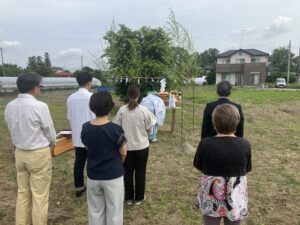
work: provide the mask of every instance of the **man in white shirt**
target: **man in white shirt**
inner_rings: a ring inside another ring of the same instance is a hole
[[[10,131],[12,142],[15,148],[15,155],[17,175],[18,191],[16,210],[16,224],[19,225],[47,225],[49,194],[52,170],[52,165],[51,148],[55,147],[56,134],[48,106],[34,97],[40,96],[41,81],[42,77],[35,73],[22,73],[17,80],[17,86],[20,93],[17,98],[8,103],[4,113],[4,117]]]
[[[87,72],[81,71],[76,73],[76,79],[78,83],[80,88],[68,98],[67,102],[67,106],[68,112],[67,116],[71,126],[72,132],[72,138],[75,151],[74,176],[75,196],[80,197],[86,189],[84,182],[84,171],[87,154],[87,150],[81,141],[81,135],[82,125],[86,122],[91,120],[96,117],[91,111],[89,105],[90,98],[92,94],[89,90],[91,89],[92,75]]]

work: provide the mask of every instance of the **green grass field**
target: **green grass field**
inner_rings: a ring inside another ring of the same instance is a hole
[[[245,116],[245,138],[249,140],[252,146],[253,171],[248,174],[250,216],[242,223],[249,225],[300,225],[300,177],[299,173],[300,149],[300,91],[239,89],[233,89],[232,99],[242,105]],[[125,206],[124,225],[179,225],[202,224],[201,213],[194,207],[195,199],[199,183],[200,174],[192,165],[193,155],[182,153],[181,140],[185,141],[196,147],[198,143],[203,110],[206,103],[217,98],[214,87],[207,86],[205,87],[194,87],[194,97],[192,87],[183,88],[183,102],[176,104],[182,108],[176,110],[176,130],[171,136],[168,131],[168,124],[159,131],[158,142],[151,144],[147,175],[146,191],[147,199],[143,205],[129,207]],[[79,225],[87,224],[87,206],[86,197],[75,200],[73,186],[73,164],[74,158],[72,150],[53,159],[53,173],[50,198],[49,215],[49,224]],[[6,125],[1,118],[0,123],[0,214],[0,224],[14,224],[14,208],[17,190],[13,151]],[[56,130],[70,127],[66,118],[66,99],[70,91],[44,92],[40,98],[49,104]],[[0,97],[0,115],[3,119],[3,112],[6,104],[13,96]],[[170,111],[167,110],[166,124],[170,122]],[[115,97],[116,103],[114,113],[121,104]]]

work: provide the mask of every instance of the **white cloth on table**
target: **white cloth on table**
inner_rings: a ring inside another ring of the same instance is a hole
[[[165,116],[166,110],[165,104],[161,98],[155,95],[151,94],[149,94],[149,95],[143,98],[140,104],[144,106],[150,110],[155,116],[157,119],[157,124],[158,126],[162,126],[164,123]]]
[[[7,104],[4,114],[4,117],[9,129],[11,136],[13,145],[19,149],[26,150],[32,150],[44,148],[48,146],[54,146],[56,139],[56,131],[55,131],[49,109],[46,103],[39,101],[33,96],[30,94],[19,94],[16,99],[13,100]]]
[[[82,125],[86,122],[91,120],[95,118],[95,117],[94,113],[90,110],[89,103],[92,93],[87,90],[88,89],[83,88],[79,88],[78,91],[69,96],[69,97],[67,101],[67,106],[68,110],[67,115],[68,119],[70,122],[72,133],[72,137],[73,145],[76,147],[84,147],[84,146],[81,141],[81,135]]]

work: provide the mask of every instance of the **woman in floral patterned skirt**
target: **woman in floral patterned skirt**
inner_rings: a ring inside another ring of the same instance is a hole
[[[206,138],[202,139],[198,146],[194,161],[194,167],[200,170],[203,174],[201,178],[200,185],[197,197],[197,205],[202,212],[205,225],[219,225],[223,217],[225,225],[240,225],[242,220],[248,215],[248,203],[247,182],[246,173],[251,171],[252,167],[251,160],[251,148],[249,142],[243,138],[237,137],[234,134],[240,119],[239,111],[235,106],[228,104],[223,104],[216,107],[212,115],[213,119],[213,123],[217,132],[216,136]]]

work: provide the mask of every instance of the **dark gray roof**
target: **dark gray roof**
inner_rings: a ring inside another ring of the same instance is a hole
[[[255,49],[240,49],[236,50],[229,50],[225,52],[218,55],[217,58],[222,58],[229,57],[234,54],[240,51],[242,51],[249,54],[253,56],[269,56],[269,54],[265,52]]]

